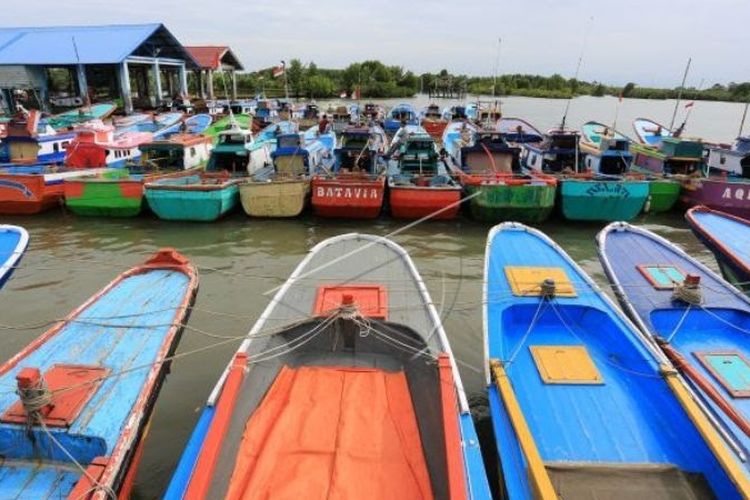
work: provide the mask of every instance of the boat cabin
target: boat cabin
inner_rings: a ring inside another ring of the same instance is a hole
[[[218,171],[227,171],[233,174],[247,173],[250,156],[250,147],[255,143],[251,131],[236,126],[233,126],[228,129],[220,132],[218,135],[218,140],[216,145],[212,151],[205,171],[215,172]]]
[[[209,136],[186,134],[176,134],[165,140],[160,140],[140,145],[139,149],[141,153],[140,166],[160,170],[178,169],[178,170],[195,168],[205,164],[209,158],[212,145],[212,140]]]
[[[426,134],[414,134],[406,138],[399,148],[399,169],[401,173],[434,174],[437,170],[438,156],[433,138]]]
[[[424,118],[429,119],[438,120],[442,119],[442,113],[440,107],[436,104],[430,104],[426,109],[424,113]]]
[[[721,172],[725,172],[730,175],[746,178],[750,178],[750,137],[738,137],[735,143],[731,149],[723,147],[709,148],[706,159],[706,163],[709,171],[713,170]]]
[[[584,164],[585,168],[593,172],[609,175],[620,175],[629,171],[633,160],[633,156],[629,150],[630,142],[627,138],[607,136],[600,136],[598,147],[596,152],[589,152],[585,155]]]
[[[363,116],[372,119],[376,119],[380,118],[381,112],[380,107],[372,103],[365,103],[362,113]]]
[[[373,135],[368,127],[348,127],[342,133],[339,147],[334,151],[335,161],[334,170],[339,170],[362,171],[373,172],[377,158],[376,149],[374,150]]]
[[[579,134],[575,132],[555,130],[549,132],[541,144],[524,144],[524,152],[526,167],[531,169],[548,173],[559,173],[569,170],[575,172],[579,170],[580,155],[578,149]]]
[[[461,167],[463,171],[473,174],[521,173],[520,157],[521,148],[508,144],[501,133],[497,131],[482,130],[474,133],[473,144],[461,148]]]
[[[275,150],[271,155],[275,173],[282,175],[297,176],[305,174],[308,169],[309,152],[302,146],[300,133],[284,134],[277,137],[277,145]]]
[[[317,120],[319,116],[319,107],[315,104],[308,104],[305,108],[302,114],[302,118],[308,120]]]

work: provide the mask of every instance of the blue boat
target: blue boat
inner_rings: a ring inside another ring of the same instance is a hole
[[[0,498],[129,498],[152,411],[197,289],[198,275],[187,259],[172,249],[163,249],[141,265],[126,271],[0,367],[0,383],[5,388],[0,395],[0,444],[4,459],[0,465]]]
[[[693,232],[706,246],[714,255],[724,278],[745,292],[750,292],[750,221],[733,215],[708,208],[704,206],[696,206],[686,212],[685,218]]]
[[[750,299],[692,257],[667,240],[645,229],[622,223],[615,223],[606,227],[597,237],[600,259],[623,307],[638,325],[680,370],[700,397],[709,414],[716,419],[718,427],[729,436],[727,440],[740,456],[746,456],[750,448],[750,381],[750,344],[747,327],[750,317]]]
[[[128,126],[118,127],[116,133],[118,135],[124,132],[148,132],[153,133],[155,139],[159,139],[175,133],[179,132],[181,127],[183,114],[180,112],[168,112],[152,116],[150,119],[137,121]]]
[[[405,103],[400,103],[389,110],[385,119],[383,127],[387,135],[391,136],[395,134],[401,126],[402,121],[405,121],[407,125],[419,126],[419,118],[415,109],[411,104]]]
[[[316,244],[272,299],[223,373],[204,408],[172,478],[164,499],[245,498],[250,491],[256,498],[356,498],[360,500],[440,498],[489,500],[490,492],[473,421],[447,337],[426,287],[405,250],[385,237],[347,233]]]
[[[28,232],[22,227],[11,225],[0,224],[0,288],[2,288],[17,266],[28,245],[29,237]]]
[[[504,223],[490,230],[485,259],[484,319],[490,407],[508,497],[512,499],[605,498],[748,498],[750,487],[747,474],[698,405],[669,361],[617,308],[582,269],[557,245],[540,231],[515,223]],[[633,259],[633,249],[623,259]]]
[[[212,123],[213,119],[210,114],[196,114],[198,115],[193,115],[184,120],[184,124],[185,132],[189,134],[201,134],[207,130]]]

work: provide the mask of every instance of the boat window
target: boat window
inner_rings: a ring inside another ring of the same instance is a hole
[[[193,157],[196,155],[196,151],[195,147],[191,147],[190,150],[190,156]]]
[[[714,378],[718,380],[731,396],[735,398],[745,398],[750,397],[750,364],[746,358],[740,353],[735,351],[726,351],[724,352],[696,352],[695,355],[703,365],[711,374]]]
[[[673,289],[675,284],[683,283],[686,273],[674,265],[637,265],[637,269],[652,286],[657,289]]]
[[[564,268],[556,267],[507,266],[505,268],[505,274],[513,294],[517,296],[538,296],[542,295],[542,283],[546,280],[552,280],[555,285],[555,296],[572,297],[578,296],[575,289]]]
[[[529,346],[529,348],[543,382],[547,384],[603,384],[604,382],[585,346],[581,345],[565,346],[536,346]]]
[[[60,148],[60,147],[59,143],[53,143],[53,150],[55,153],[59,152]]]
[[[67,149],[68,145],[69,145],[69,141],[63,141],[61,144],[61,145],[63,149]]]

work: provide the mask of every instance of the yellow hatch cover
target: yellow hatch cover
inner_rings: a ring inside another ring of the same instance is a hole
[[[505,274],[514,295],[519,296],[541,296],[541,285],[544,280],[551,279],[555,281],[555,295],[563,297],[573,297],[577,296],[575,289],[564,269],[560,267],[541,267],[519,266],[505,266]]]
[[[550,384],[604,384],[603,380],[585,346],[529,346],[543,382]]]

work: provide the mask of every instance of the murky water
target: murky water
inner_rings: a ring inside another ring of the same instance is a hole
[[[0,293],[0,323],[31,326],[64,316],[125,269],[139,263],[159,247],[173,246],[190,258],[200,269],[200,289],[189,325],[206,332],[222,335],[239,335],[248,331],[270,299],[261,292],[282,284],[310,247],[330,236],[355,231],[384,235],[403,227],[403,223],[384,218],[367,222],[322,220],[309,215],[296,220],[252,220],[238,213],[213,224],[170,223],[148,216],[127,220],[79,218],[59,210],[33,217],[2,217],[0,221],[26,226],[31,236],[30,247],[18,270]],[[409,251],[443,317],[468,393],[479,393],[483,390],[481,293],[485,242],[490,226],[463,217],[455,221],[425,223],[399,234],[393,239]],[[227,344],[175,360],[160,394],[136,483],[136,498],[156,498],[163,492],[207,396],[238,344]],[[601,224],[573,224],[554,218],[540,227],[554,239],[600,283],[605,282],[592,241]],[[695,125],[690,132],[721,140],[731,139],[736,132],[741,106],[721,103],[699,103],[694,113]],[[677,243],[715,269],[712,257],[688,230],[680,213],[657,216],[647,215],[636,221]],[[542,128],[555,125],[565,103],[561,101],[506,99],[506,115],[524,116]],[[606,115],[613,99],[589,98],[576,100],[570,110],[576,124],[590,118],[611,121]],[[43,331],[44,327],[4,331],[0,349],[0,358],[7,359]],[[626,101],[620,114],[623,124],[628,116],[645,115],[668,121],[661,111],[649,114],[648,109],[668,109],[668,103],[649,101],[646,109]],[[187,329],[176,353],[182,353],[217,342],[205,335]],[[698,122],[698,110],[705,108],[714,121]],[[581,109],[585,104],[591,111],[587,116]],[[633,105],[633,113],[623,111]]]

